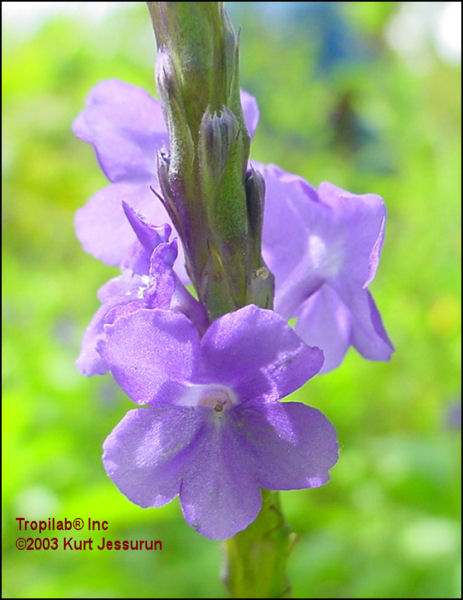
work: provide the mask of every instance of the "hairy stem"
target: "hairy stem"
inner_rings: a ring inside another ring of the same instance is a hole
[[[233,598],[273,598],[288,597],[290,588],[286,573],[286,562],[290,547],[290,539],[289,528],[284,519],[279,500],[279,493],[275,491],[262,490],[262,508],[256,520],[244,530],[224,542],[225,566],[223,577],[228,590]]]

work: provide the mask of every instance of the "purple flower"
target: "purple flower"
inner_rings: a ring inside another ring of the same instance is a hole
[[[172,269],[177,253],[177,241],[168,242],[171,231],[170,225],[155,227],[146,222],[143,217],[123,202],[123,211],[136,237],[121,259],[122,275],[110,280],[99,289],[98,297],[102,304],[92,319],[83,336],[81,351],[76,363],[77,368],[87,376],[106,373],[109,368],[96,349],[97,344],[104,336],[104,325],[114,323],[119,317],[144,308],[172,308],[184,312],[200,326],[204,327],[206,317],[203,308],[189,294]]]
[[[275,309],[286,318],[297,317],[296,331],[306,343],[320,347],[326,357],[321,372],[327,372],[339,365],[350,345],[354,346],[364,358],[375,360],[388,360],[394,349],[383,326],[379,312],[367,287],[375,276],[380,256],[386,217],[384,204],[381,198],[375,194],[356,195],[328,183],[321,183],[317,190],[300,177],[286,172],[274,165],[254,164],[264,175],[266,187],[266,206],[264,214],[263,257],[275,277]]]
[[[133,502],[143,507],[156,507],[166,504],[179,494],[185,520],[199,532],[212,539],[224,539],[243,529],[255,519],[261,507],[261,488],[277,490],[317,487],[329,480],[328,470],[338,460],[335,429],[319,411],[296,402],[280,403],[280,399],[297,389],[320,370],[324,354],[317,348],[307,347],[277,313],[250,305],[215,320],[202,338],[189,320],[182,314],[161,309],[141,310],[119,318],[114,324],[105,326],[106,337],[98,343],[98,350],[120,386],[140,408],[129,411],[105,441],[103,459],[107,473],[122,492]]]
[[[135,235],[122,210],[122,201],[140,211],[153,223],[170,223],[170,219],[161,203],[153,195],[150,186],[159,190],[155,157],[157,152],[168,145],[168,136],[160,103],[141,88],[118,80],[113,79],[100,82],[90,91],[85,108],[73,122],[73,131],[82,140],[93,145],[98,162],[111,184],[93,195],[85,205],[76,212],[75,221],[77,235],[85,250],[109,265],[119,266],[127,250],[135,240]],[[245,92],[240,92],[245,120],[250,134],[254,133],[258,120],[258,109],[254,98]],[[183,282],[188,280],[184,267],[183,250],[180,246],[176,269]]]

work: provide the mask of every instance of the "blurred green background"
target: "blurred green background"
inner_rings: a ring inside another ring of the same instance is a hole
[[[234,26],[241,26],[241,86],[257,97],[262,117],[252,147],[252,157],[302,175],[315,185],[324,179],[357,193],[376,192],[384,197],[389,215],[381,263],[372,289],[397,352],[390,363],[371,363],[350,350],[341,368],[314,379],[292,397],[321,409],[338,429],[342,452],[329,484],[315,490],[283,492],[282,499],[288,521],[300,538],[291,555],[289,573],[295,597],[357,598],[362,597],[458,597],[460,593],[460,91],[460,63],[442,53],[435,32],[444,15],[436,3],[353,2],[341,3],[229,3]],[[96,289],[117,272],[84,253],[74,235],[73,212],[106,183],[90,147],[72,136],[71,124],[92,85],[104,78],[119,78],[154,92],[153,72],[155,45],[148,12],[143,3],[81,3],[78,10],[33,20],[25,2],[22,15],[3,24],[3,523],[3,597],[225,597],[220,579],[221,545],[199,536],[183,521],[177,501],[161,509],[140,509],[120,494],[104,472],[101,461],[101,443],[132,405],[108,376],[86,379],[73,367],[84,329],[97,306]],[[18,517],[108,519],[108,538],[163,540],[163,552],[72,552],[18,551],[15,546]],[[89,17],[84,5],[115,5]]]

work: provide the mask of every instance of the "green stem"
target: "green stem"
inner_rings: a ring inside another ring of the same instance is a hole
[[[291,544],[291,537],[281,509],[278,491],[262,490],[262,508],[256,520],[244,530],[224,542],[225,562],[224,582],[233,598],[274,598],[285,597],[289,595],[290,588],[286,573],[286,563]]]

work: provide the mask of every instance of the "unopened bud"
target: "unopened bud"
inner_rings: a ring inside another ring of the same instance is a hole
[[[238,122],[235,116],[227,107],[223,106],[221,110],[211,113],[208,107],[202,118],[199,135],[198,154],[201,177],[201,185],[207,197],[214,196],[214,190],[219,191],[222,176],[225,168],[236,140],[239,131]]]
[[[265,193],[265,182],[263,176],[251,166],[246,175],[245,184],[247,209],[249,229],[252,240],[252,244],[259,256],[260,254],[263,222]]]
[[[175,94],[175,90],[178,85],[176,73],[170,57],[167,51],[163,49],[160,49],[157,54],[156,59],[155,74],[156,78],[157,88],[161,98],[162,105],[166,104],[174,98]]]

